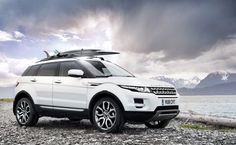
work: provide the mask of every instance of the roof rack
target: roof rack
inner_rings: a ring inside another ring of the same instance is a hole
[[[83,57],[92,57],[92,58],[97,56],[104,55],[108,55],[119,54],[119,52],[107,51],[103,51],[99,49],[83,49],[79,50],[74,50],[62,52],[55,51],[56,53],[55,55],[51,56],[49,55],[47,51],[43,51],[46,53],[47,56],[48,57],[41,60],[40,61],[40,62],[43,61],[59,59],[66,58]],[[104,58],[98,57],[102,59]]]

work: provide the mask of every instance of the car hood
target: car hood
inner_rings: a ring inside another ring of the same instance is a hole
[[[97,83],[111,83],[119,85],[123,85],[138,86],[155,87],[174,87],[174,86],[168,83],[161,81],[154,80],[150,79],[145,79],[134,77],[110,77],[106,78],[97,78],[92,81],[92,80],[88,82],[94,83],[92,82]]]

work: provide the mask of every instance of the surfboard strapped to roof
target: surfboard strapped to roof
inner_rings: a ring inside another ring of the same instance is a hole
[[[65,58],[82,57],[94,57],[104,55],[108,55],[119,54],[119,52],[109,51],[103,51],[99,49],[82,49],[78,50],[72,50],[63,52],[55,51],[55,55],[50,56],[48,52],[47,51],[43,51],[46,53],[47,58],[45,58],[39,61],[44,61],[58,59]]]

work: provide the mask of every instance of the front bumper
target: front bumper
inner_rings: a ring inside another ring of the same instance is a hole
[[[158,106],[153,117],[148,120],[149,121],[165,120],[169,120],[175,118],[179,113],[180,112],[178,108],[172,108],[168,109],[164,107],[160,106],[159,108]],[[168,107],[170,106],[165,106]]]
[[[131,122],[141,123],[146,122],[162,120],[169,120],[174,118],[178,115],[180,111],[179,110],[179,106],[175,105],[176,106],[158,106],[155,110],[154,112],[145,112],[129,111],[125,111],[125,117],[126,121]]]
[[[163,104],[164,99],[165,100],[175,100],[175,103],[170,105],[171,106],[178,106],[179,104],[179,95],[171,95],[163,96],[157,95],[150,93],[142,93],[127,91],[126,90],[123,96],[126,96],[123,98],[125,99],[121,101],[124,106],[125,111],[134,112],[155,112],[157,107],[160,106],[169,106],[165,104]],[[140,100],[142,101],[137,102],[134,100]],[[121,98],[120,96],[119,98]]]

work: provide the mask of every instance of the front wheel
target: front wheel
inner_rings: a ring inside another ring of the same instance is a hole
[[[145,125],[149,128],[164,128],[168,125],[170,120],[164,120],[160,121],[156,121],[146,122]]]
[[[113,133],[118,132],[123,128],[124,122],[123,112],[120,105],[114,100],[110,98],[102,98],[94,105],[93,110],[92,116],[93,122],[95,126],[99,131],[109,133]]]
[[[32,101],[27,98],[23,98],[18,101],[14,111],[15,111],[17,122],[20,124],[18,125],[25,126],[33,126],[37,124],[39,118],[34,108]]]

